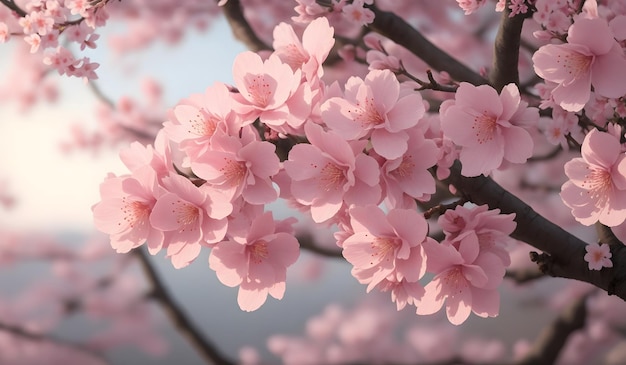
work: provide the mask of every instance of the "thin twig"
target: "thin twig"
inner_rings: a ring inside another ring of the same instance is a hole
[[[143,270],[148,280],[152,286],[152,298],[156,300],[161,305],[172,322],[196,350],[201,357],[205,360],[207,364],[234,365],[235,363],[223,355],[218,349],[200,330],[170,293],[152,265],[144,247],[133,251],[140,261]]]

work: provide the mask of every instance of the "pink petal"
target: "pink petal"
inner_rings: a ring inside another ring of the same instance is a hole
[[[594,87],[595,92],[607,98],[619,98],[626,95],[626,74],[623,69],[626,69],[626,58],[623,53],[622,49],[615,41],[612,50],[605,55],[596,57],[592,69],[592,73],[591,82]]]
[[[512,126],[511,127],[502,129],[501,132],[505,141],[504,146],[504,159],[505,159],[513,163],[525,163],[532,155],[534,145],[533,140],[528,131],[520,127]]]
[[[372,146],[376,152],[387,159],[395,159],[401,157],[406,152],[408,147],[407,145],[408,135],[404,132],[392,133],[384,129],[375,129],[372,133],[371,138]]]
[[[567,39],[568,43],[584,45],[595,55],[604,55],[613,47],[614,41],[612,32],[610,30],[606,19],[599,18],[590,19],[579,17],[569,29]]]

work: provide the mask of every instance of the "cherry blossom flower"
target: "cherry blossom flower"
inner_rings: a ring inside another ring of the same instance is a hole
[[[196,175],[206,180],[209,185],[214,189],[222,191],[233,201],[241,195],[246,202],[253,204],[266,204],[275,200],[278,196],[278,192],[274,189],[270,178],[278,173],[280,167],[275,145],[266,141],[251,140],[253,136],[247,139],[226,135],[217,135],[213,137],[210,149],[191,162],[192,169]]]
[[[150,253],[155,254],[161,249],[164,239],[163,232],[155,229],[150,225],[149,218],[157,198],[163,190],[158,186],[155,173],[147,166],[130,176],[117,177],[111,176],[101,184],[100,189],[101,201],[93,206],[94,221],[96,228],[110,235],[111,245],[118,253],[125,253],[147,242]]]
[[[588,264],[589,270],[600,270],[604,267],[610,268],[614,266],[611,260],[612,254],[610,251],[610,245],[602,243],[600,244],[594,242],[589,244],[585,248],[586,252],[584,259]]]
[[[567,44],[552,44],[544,45],[533,54],[534,69],[537,74],[544,79],[559,84],[551,91],[555,102],[565,110],[575,112],[581,110],[590,98],[591,86],[600,95],[610,98],[618,98],[626,95],[626,75],[622,70],[626,69],[626,58],[621,47],[614,38],[606,20],[601,18],[590,18],[578,17],[568,30]]]
[[[626,220],[626,156],[622,153],[619,140],[611,134],[592,129],[584,139],[581,150],[582,157],[573,159],[565,164],[565,172],[569,179],[561,188],[561,197],[564,203],[572,209],[572,213],[576,220],[585,225],[591,225],[598,221],[603,224],[611,227],[619,225]]]
[[[440,108],[441,120],[441,128],[445,136],[461,147],[460,158],[462,165],[462,174],[469,177],[487,174],[501,166],[505,160],[514,163],[523,163],[532,155],[533,141],[529,133],[525,128],[535,126],[539,119],[538,109],[534,108],[528,108],[527,103],[521,100],[519,92],[515,84],[509,84],[504,87],[500,95],[490,86],[486,85],[476,86],[463,82],[459,87],[455,96],[455,100],[449,100],[443,103]]]
[[[9,41],[11,36],[11,34],[6,23],[2,22],[0,22],[0,43],[5,43]]]
[[[417,314],[424,315],[433,314],[441,309],[445,301],[447,318],[452,324],[460,325],[468,318],[471,312],[483,318],[498,316],[500,299],[497,287],[501,282],[505,272],[504,266],[496,255],[489,252],[481,252],[477,240],[468,239],[461,243],[458,248],[445,241],[440,244],[433,241],[426,241],[422,244],[427,256],[427,271],[435,274],[434,278],[425,287],[425,293],[417,305]]]
[[[400,84],[395,75],[389,70],[371,70],[364,80],[357,77],[350,78],[346,84],[345,97],[332,97],[322,104],[321,108],[323,121],[336,133],[347,140],[352,140],[371,137],[372,148],[380,155],[388,159],[395,159],[401,157],[406,151],[408,147],[407,143],[408,137],[407,130],[415,126],[425,113],[425,110],[420,93],[410,93],[403,95],[400,89]]]
[[[423,277],[426,271],[424,250],[421,245],[424,241],[433,240],[427,236],[428,226],[425,218],[416,211],[411,209],[392,209],[386,214],[376,206],[371,205],[360,207],[356,206],[349,209],[351,227],[353,231],[352,235],[343,241],[343,256],[354,266],[352,273],[361,283],[368,284],[368,292],[385,279],[389,278],[393,281],[399,283],[405,278],[407,282],[414,283]]]
[[[464,11],[465,15],[468,15],[474,12],[484,5],[487,2],[484,0],[456,0],[460,8]]]
[[[302,125],[311,112],[312,98],[310,86],[306,83],[301,83],[301,70],[293,71],[289,65],[282,62],[278,55],[273,54],[264,62],[259,55],[250,51],[239,54],[235,59],[233,66],[233,77],[239,93],[235,93],[232,97],[236,100],[235,111],[240,114],[245,115],[246,119],[254,120],[258,117],[264,123],[270,127],[276,129],[280,132],[286,133],[300,130]]]
[[[225,237],[228,222],[226,218],[232,211],[232,206],[228,200],[221,197],[215,197],[218,192],[208,189],[198,188],[186,178],[179,175],[171,175],[163,179],[163,186],[166,192],[159,196],[150,215],[150,223],[153,227],[166,232],[167,256],[172,258],[172,263],[175,268],[181,268],[186,266],[197,257],[200,252],[202,244],[219,242]]]
[[[365,4],[371,4],[373,0],[354,0],[353,2],[342,7],[342,12],[346,18],[355,23],[362,26],[365,26],[373,22],[375,16],[373,12],[369,9],[364,7]]]
[[[308,81],[313,81],[314,77],[321,78],[323,74],[322,64],[328,55],[335,42],[334,37],[334,29],[330,26],[327,17],[321,17],[312,21],[306,28],[303,33],[301,42],[297,37],[292,26],[286,23],[281,23],[274,29],[273,34],[274,39],[273,44],[274,52],[282,61],[290,66],[295,71],[300,68]]]
[[[225,285],[232,287],[239,286],[238,297],[238,303],[241,309],[247,311],[253,311],[259,308],[266,300],[268,294],[277,299],[282,299],[285,291],[286,269],[295,263],[299,255],[299,245],[297,240],[292,234],[278,231],[271,212],[267,212],[253,219],[245,238],[241,240],[227,240],[220,242],[212,248],[209,260],[209,265],[216,273],[219,280]]]
[[[302,205],[310,207],[313,220],[318,223],[323,222],[335,217],[344,204],[348,205],[353,204],[363,205],[380,203],[381,189],[379,185],[380,174],[377,162],[371,157],[361,152],[365,146],[365,141],[350,144],[339,136],[331,132],[324,132],[321,126],[309,122],[305,126],[305,131],[310,144],[298,144],[291,149],[288,160],[284,162],[284,167],[291,180],[291,192],[295,200]]]

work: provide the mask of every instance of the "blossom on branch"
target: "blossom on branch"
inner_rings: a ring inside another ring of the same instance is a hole
[[[612,254],[610,251],[610,245],[602,243],[600,244],[594,242],[589,244],[585,248],[586,252],[584,259],[588,264],[589,270],[600,270],[604,267],[610,268],[614,266],[611,260]]]

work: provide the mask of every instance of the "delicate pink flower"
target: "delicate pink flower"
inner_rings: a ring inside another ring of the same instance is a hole
[[[440,244],[433,241],[427,241],[422,244],[426,252],[427,258],[427,271],[435,274],[433,280],[425,286],[425,294],[417,305],[417,314],[423,315],[432,314],[440,310],[445,301],[447,318],[452,324],[460,325],[468,318],[471,312],[481,317],[494,317],[498,315],[500,299],[497,287],[501,282],[505,272],[504,266],[497,256],[489,252],[481,253],[478,242],[470,239],[463,242],[457,248],[445,241]]]
[[[226,85],[222,83],[216,83],[212,86],[207,88],[204,94],[194,94],[178,103],[169,114],[169,120],[164,123],[165,134],[173,141],[179,143],[180,148],[184,150],[190,159],[195,159],[210,146],[211,139],[217,131],[229,135],[236,135],[244,124],[242,120],[232,109],[234,103],[231,93]],[[249,120],[245,124],[250,124],[254,120]]]
[[[390,207],[403,208],[408,208],[403,202],[406,196],[414,205],[414,199],[428,199],[430,195],[435,193],[436,189],[435,185],[435,181],[428,169],[436,164],[440,152],[434,141],[423,138],[423,132],[416,128],[409,131],[408,149],[401,157],[394,159],[385,161],[381,167],[381,175],[385,183],[385,200]]]
[[[622,72],[626,67],[626,58],[621,47],[614,38],[606,20],[601,18],[588,18],[580,17],[569,27],[567,39],[568,43],[559,45],[551,44],[543,46],[533,55],[534,68],[536,73],[544,79],[559,84],[551,93],[554,99],[563,109],[576,112],[581,110],[589,99],[592,85],[595,92],[603,96],[611,98],[618,98],[626,95],[626,73]]]
[[[217,190],[223,191],[232,201],[241,196],[248,204],[267,204],[273,201],[278,197],[278,193],[274,188],[270,178],[278,173],[280,167],[275,145],[266,141],[260,141],[249,138],[244,134],[242,138],[222,134],[213,136],[210,149],[191,162],[191,167],[196,175],[206,180],[208,185]]]
[[[355,0],[351,3],[346,5],[342,7],[342,12],[346,18],[355,23],[362,26],[365,26],[373,22],[375,16],[373,12],[369,9],[364,7],[365,2],[362,0]]]
[[[610,246],[604,243],[600,244],[595,242],[588,244],[585,248],[586,252],[584,259],[588,264],[589,270],[600,270],[604,267],[610,268],[614,266],[611,260],[612,254],[610,251]]]
[[[151,254],[155,254],[162,248],[164,241],[163,232],[155,229],[150,225],[149,217],[156,202],[157,197],[162,193],[162,189],[158,186],[155,173],[148,166],[134,172],[132,176],[116,177],[110,177],[101,184],[100,189],[101,201],[93,207],[94,222],[97,229],[110,235],[111,245],[118,253],[125,253],[147,242],[148,248]]]
[[[619,140],[611,134],[592,129],[584,139],[581,150],[582,157],[573,159],[565,164],[565,172],[570,180],[563,184],[561,191],[561,197],[564,203],[572,209],[572,213],[577,221],[585,225],[591,225],[598,221],[603,224],[613,227],[620,224],[626,220],[626,156],[622,153]]]
[[[499,168],[505,160],[514,163],[523,163],[532,155],[533,141],[529,133],[524,127],[534,127],[540,118],[536,108],[528,108],[527,103],[521,100],[519,92],[515,84],[510,84],[504,87],[500,95],[491,87],[487,85],[476,86],[463,82],[459,87],[455,96],[455,100],[450,100],[443,103],[440,109],[441,119],[441,128],[445,136],[461,147],[460,158],[462,165],[462,174],[469,177],[483,174],[487,175],[493,170]]]
[[[351,236],[344,240],[342,255],[354,266],[352,273],[361,283],[368,284],[368,292],[384,280],[388,278],[394,282],[400,283],[405,278],[407,282],[414,283],[423,277],[426,271],[424,250],[420,244],[431,239],[427,237],[428,225],[424,217],[415,210],[409,209],[392,209],[386,215],[378,206],[370,205],[361,207],[355,206],[349,209],[350,221],[353,232]]]
[[[321,78],[323,74],[323,70],[322,65],[335,42],[333,37],[334,33],[333,27],[329,25],[328,19],[323,16],[312,21],[306,28],[302,36],[302,43],[297,37],[291,25],[284,23],[279,24],[273,31],[273,46],[275,53],[282,61],[290,66],[294,72],[299,69],[303,70],[304,75],[308,81],[313,81],[314,77]]]
[[[346,84],[345,97],[331,97],[321,107],[323,120],[332,130],[347,140],[353,140],[371,137],[372,148],[380,155],[388,159],[395,159],[400,157],[406,152],[408,136],[407,130],[415,126],[425,113],[425,110],[420,93],[410,93],[402,95],[400,89],[400,84],[395,75],[390,70],[371,70],[364,80],[357,77],[350,78]]]
[[[284,296],[287,267],[291,266],[297,259],[299,255],[299,245],[297,240],[293,235],[283,232],[277,232],[275,223],[271,212],[267,212],[254,219],[250,225],[247,236],[240,240],[227,240],[219,243],[212,248],[209,263],[211,269],[215,270],[219,280],[225,285],[232,287],[239,285],[238,304],[242,310],[251,311],[258,309],[266,300],[268,294],[279,300]]]
[[[284,167],[291,180],[291,192],[296,201],[305,206],[310,206],[311,213],[314,221],[318,223],[326,221],[336,216],[343,205],[357,204],[362,205],[379,203],[381,190],[379,183],[380,174],[377,162],[371,157],[364,154],[365,141],[351,144],[332,132],[324,132],[321,126],[308,122],[305,126],[306,135],[311,144],[298,144],[291,149],[288,160],[284,162]]]
[[[11,34],[6,23],[2,22],[0,22],[0,43],[6,43],[10,38]]]
[[[172,262],[175,268],[181,268],[186,266],[198,256],[202,244],[219,242],[224,238],[227,230],[227,222],[226,218],[232,211],[232,206],[228,200],[221,197],[216,197],[217,192],[208,189],[198,188],[186,178],[176,174],[163,178],[163,186],[166,191],[157,200],[150,215],[150,222],[153,227],[166,232],[166,241],[168,245],[167,256],[172,258]]]
[[[249,51],[238,54],[233,65],[233,77],[239,93],[235,93],[233,97],[237,102],[234,107],[235,111],[244,115],[248,119],[254,120],[258,117],[264,123],[272,128],[277,128],[279,132],[289,132],[300,130],[304,122],[308,117],[311,111],[312,97],[310,86],[306,83],[301,83],[301,70],[293,71],[289,65],[281,61],[278,55],[273,54],[264,62],[258,54]]]
[[[464,10],[465,15],[468,15],[474,12],[484,5],[487,2],[484,0],[457,0],[457,2],[459,6],[462,10]]]

